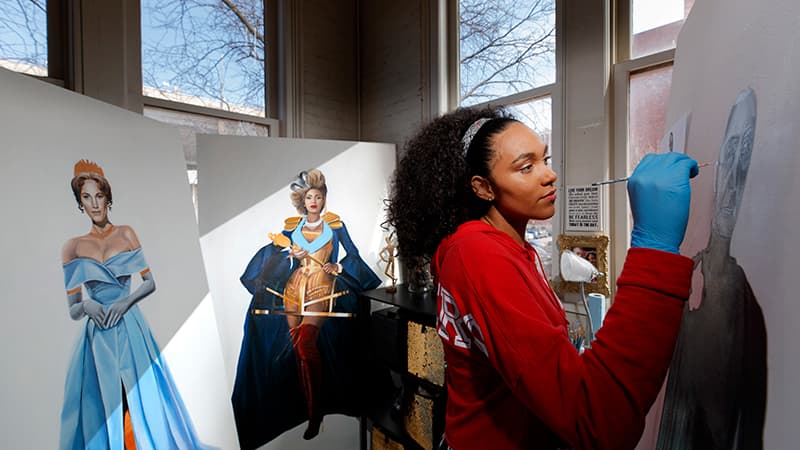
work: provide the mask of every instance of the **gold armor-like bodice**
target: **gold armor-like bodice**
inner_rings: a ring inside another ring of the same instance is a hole
[[[301,266],[291,274],[284,291],[284,301],[287,307],[305,305],[307,311],[327,311],[330,296],[334,291],[335,280],[333,275],[324,272],[323,264],[330,262],[330,258],[333,251],[333,244],[332,239],[316,252],[310,254],[301,261]],[[321,228],[312,232],[306,229],[301,230],[307,241],[311,242],[323,232]],[[315,303],[311,303],[321,299],[325,299]]]
[[[309,254],[300,261],[301,266],[295,269],[289,277],[282,293],[268,287],[264,288],[271,294],[283,300],[283,308],[265,309],[253,309],[252,314],[268,314],[272,313],[308,316],[341,317],[353,317],[353,312],[335,312],[336,298],[349,294],[348,290],[336,291],[336,284],[337,270],[332,274],[326,273],[323,268],[326,263],[336,263],[330,260],[334,250],[334,240],[330,239],[321,246],[317,251]],[[322,217],[327,225],[333,230],[341,229],[343,225],[338,215],[328,212]],[[270,234],[273,244],[283,248],[293,246],[297,248],[285,234]],[[324,232],[324,226],[316,230],[300,229],[306,242],[313,242],[321,237]],[[303,222],[303,217],[291,217],[285,220],[285,231],[294,232]]]

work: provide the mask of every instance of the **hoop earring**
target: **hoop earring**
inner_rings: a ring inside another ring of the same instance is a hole
[[[79,204],[78,207],[78,208],[80,212],[81,213],[85,213],[83,206]]]

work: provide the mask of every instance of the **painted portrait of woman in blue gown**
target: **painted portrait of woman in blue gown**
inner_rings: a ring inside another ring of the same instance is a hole
[[[356,323],[351,318],[357,310],[357,292],[380,286],[380,280],[361,258],[342,219],[336,214],[326,211],[327,187],[323,173],[314,169],[300,174],[291,185],[291,200],[300,216],[287,218],[282,233],[269,236],[273,242],[261,248],[251,260],[240,279],[252,296],[246,317],[232,400],[240,444],[243,449],[256,448],[308,420],[303,439],[311,439],[318,435],[324,414],[333,413],[358,416],[357,356]]]
[[[60,450],[97,449],[195,449],[203,447],[198,441],[189,417],[156,342],[137,304],[155,291],[154,278],[145,260],[141,245],[133,227],[112,224],[109,217],[112,206],[111,187],[101,167],[86,159],[75,164],[71,187],[80,211],[90,217],[91,226],[87,234],[69,239],[63,246],[62,259],[69,314],[72,319],[81,323],[81,332],[68,366],[61,419]],[[136,276],[141,277],[141,284],[131,293],[131,280]]]

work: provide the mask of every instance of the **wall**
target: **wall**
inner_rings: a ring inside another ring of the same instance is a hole
[[[361,117],[361,139],[395,143],[400,148],[420,125],[425,117],[423,110],[424,105],[423,88],[427,74],[424,70],[423,45],[427,28],[423,23],[427,1],[400,2],[388,0],[360,1],[360,39]]]
[[[359,138],[358,83],[356,0],[340,1],[306,0],[300,3],[302,67],[301,81],[302,85],[302,138],[317,138],[354,140]]]
[[[609,48],[610,18],[608,1],[580,3],[561,1],[558,3],[561,31],[557,45],[562,46],[557,51],[559,68],[558,79],[562,86],[553,93],[553,145],[555,170],[559,177],[557,183],[559,195],[553,220],[555,237],[563,233],[563,217],[566,210],[566,187],[572,185],[585,185],[608,177],[611,157],[609,141],[611,122],[609,112],[609,87],[610,53]],[[602,213],[601,232],[610,235],[608,286],[613,290],[615,275],[613,269],[613,247],[616,240],[611,236],[610,205],[607,192],[601,190]],[[571,293],[564,293],[561,298],[568,302],[580,302],[580,295]],[[554,247],[553,273],[559,273],[560,259]],[[569,234],[582,234],[577,231]]]
[[[70,4],[74,17],[72,30],[75,34],[72,38],[75,45],[71,69],[76,91],[114,105],[139,113],[143,111],[141,60],[141,17],[139,0],[83,0],[74,5]]]
[[[608,15],[608,2],[564,2],[564,50],[563,80],[565,121],[564,171],[560,174],[561,184],[588,184],[607,176],[610,158],[609,147],[609,120],[607,100],[609,78],[608,37],[610,30]],[[604,228],[608,228],[607,218]]]

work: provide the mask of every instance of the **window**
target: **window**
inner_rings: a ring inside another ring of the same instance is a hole
[[[551,144],[552,122],[552,102],[550,96],[546,96],[528,101],[522,103],[509,105],[507,109],[519,120],[535,131],[548,146]]]
[[[669,100],[676,41],[681,28],[694,3],[694,0],[619,0],[619,28],[617,54],[620,58],[614,66],[614,107],[615,123],[614,136],[615,154],[613,178],[629,176],[646,153],[656,151],[664,132],[670,126],[665,121]],[[625,189],[616,187],[609,190],[612,197],[614,222],[612,248],[612,266],[615,272],[611,279],[617,279],[627,249],[632,223]]]
[[[655,152],[665,130],[665,123],[670,91],[673,65],[669,63],[640,71],[631,74],[629,82],[629,102],[628,106],[629,114],[628,137],[628,173],[630,174],[646,153]]]
[[[464,106],[483,103],[554,83],[556,78],[555,61],[556,34],[555,19],[555,0],[539,0],[524,2],[509,0],[461,0],[459,4],[460,92],[460,104]]]
[[[261,117],[266,117],[265,35],[264,31],[265,17],[264,0],[142,0],[142,62],[143,94],[148,97]]]
[[[6,1],[0,2],[0,67],[32,75],[44,77],[48,75],[47,16],[47,0],[31,0],[29,1]]]
[[[142,90],[144,97],[144,116],[175,126],[180,132],[196,214],[198,181],[196,134],[267,136],[276,134],[278,121],[269,118],[267,62],[267,38],[265,32],[268,14],[263,0],[141,0],[142,51]]]
[[[643,157],[648,153],[656,152],[658,146],[666,129],[665,121],[667,112],[673,67],[672,62],[630,74],[629,84],[629,99],[628,108],[629,112],[627,174],[631,174]],[[628,219],[629,225],[632,230],[633,222],[632,214],[628,212]]]
[[[630,23],[631,28],[630,39],[631,46],[630,52],[632,59],[652,54],[675,47],[675,42],[684,21],[694,3],[694,0],[632,0],[632,13]]]
[[[459,105],[464,106],[504,106],[512,115],[535,131],[549,147],[555,161],[560,161],[559,151],[561,139],[554,131],[553,117],[559,117],[553,111],[558,109],[558,93],[556,56],[557,28],[556,0],[533,0],[525,2],[510,0],[459,0],[458,5],[458,32],[451,39],[458,39],[458,77]],[[527,226],[525,239],[533,245],[542,259],[546,276],[551,277],[553,273],[554,231],[559,228],[552,218],[545,221],[530,221]]]

